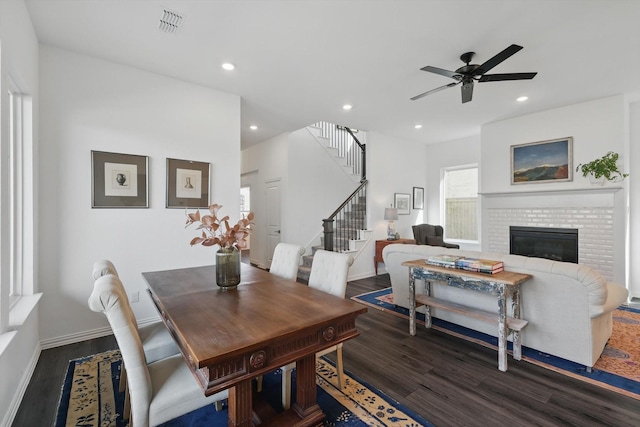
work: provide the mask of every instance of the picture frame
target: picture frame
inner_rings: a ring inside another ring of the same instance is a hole
[[[424,188],[420,187],[413,187],[413,209],[417,209],[421,210],[424,209]]]
[[[210,180],[210,163],[186,160],[167,158],[166,167],[167,174],[166,197],[166,208],[206,208],[209,206]]]
[[[573,139],[571,136],[557,139],[514,145],[511,146],[511,185],[520,184],[554,182],[565,182],[573,180],[573,163],[572,159],[573,155],[572,151]]]
[[[394,193],[394,207],[397,209],[398,215],[406,215],[410,214],[410,198],[411,198],[410,194],[404,193]]]
[[[148,156],[116,153],[91,150],[91,175],[92,179],[91,190],[91,208],[148,208]]]

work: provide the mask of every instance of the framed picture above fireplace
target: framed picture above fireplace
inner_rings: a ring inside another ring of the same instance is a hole
[[[572,137],[565,137],[565,138],[514,145],[511,146],[511,184],[539,183],[544,182],[561,182],[572,181],[573,177],[572,154]]]

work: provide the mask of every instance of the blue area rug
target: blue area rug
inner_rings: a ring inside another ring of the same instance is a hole
[[[124,427],[128,424],[122,420],[124,396],[118,390],[121,362],[120,352],[116,350],[70,361],[63,385],[54,427],[88,427],[93,426],[108,427]],[[409,427],[432,426],[429,422],[368,384],[346,371],[345,386],[341,391],[337,387],[337,376],[334,365],[327,359],[322,358],[317,361],[316,371],[317,399],[319,404],[326,416],[324,427],[361,427],[368,426],[391,427]],[[226,404],[222,411],[216,411],[212,404],[165,423],[162,427],[228,426],[228,414]],[[264,375],[262,396],[278,412],[282,410],[281,399],[281,370]],[[295,402],[295,369],[292,374],[292,403]]]
[[[640,400],[640,310],[626,306],[621,306],[613,314],[613,333],[600,358],[594,366],[591,373],[587,372],[585,366],[523,346],[522,350],[523,360],[546,368],[629,396]],[[409,320],[409,312],[406,308],[397,306],[392,303],[392,288],[387,288],[375,291],[352,297],[352,299],[366,305]],[[498,345],[496,337],[470,329],[436,318],[432,318],[432,328],[497,350]],[[417,321],[424,323],[424,314],[417,312]],[[509,341],[507,349],[512,350],[512,345]]]

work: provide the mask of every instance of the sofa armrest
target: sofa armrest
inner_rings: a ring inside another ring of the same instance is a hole
[[[607,297],[604,304],[600,306],[590,306],[590,317],[594,318],[614,310],[627,301],[628,297],[628,290],[620,284],[609,282],[607,285]]]

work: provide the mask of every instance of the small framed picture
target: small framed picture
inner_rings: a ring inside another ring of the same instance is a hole
[[[572,174],[573,170],[572,159],[572,136],[558,139],[528,143],[511,146],[511,184],[539,183],[544,182],[561,182],[572,181]]]
[[[413,187],[413,209],[424,209],[424,188],[420,187]]]
[[[399,215],[406,215],[410,214],[410,194],[402,193],[394,193],[394,206],[397,210]]]
[[[92,208],[148,208],[148,156],[113,153],[97,151],[92,151]]]
[[[167,187],[166,208],[206,208],[209,204],[209,194],[210,164],[208,163],[194,161],[173,159],[167,158]]]

